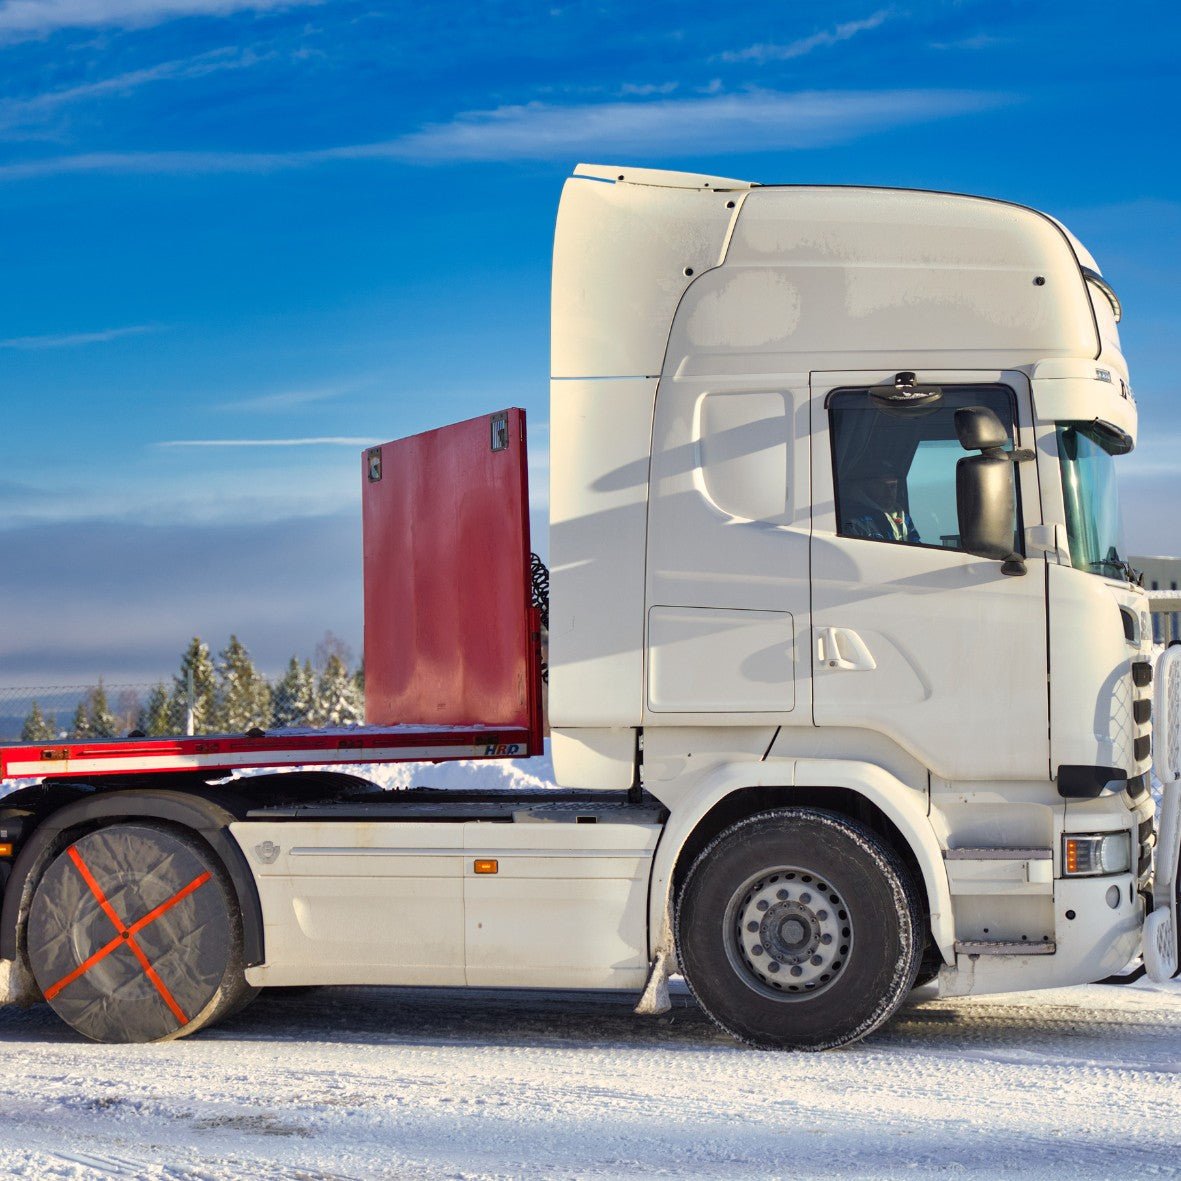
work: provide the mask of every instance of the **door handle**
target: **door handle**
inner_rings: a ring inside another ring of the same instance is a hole
[[[876,662],[865,643],[855,631],[845,628],[826,627],[818,629],[817,642],[817,658],[819,663],[831,669],[846,671],[873,671],[876,667]]]

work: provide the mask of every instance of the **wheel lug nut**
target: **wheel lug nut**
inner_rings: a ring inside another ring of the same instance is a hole
[[[811,900],[811,894],[805,891],[800,897],[800,902],[807,905]]]
[[[768,970],[773,973],[779,972],[781,966],[778,962],[772,961],[768,963]]]
[[[788,891],[784,889],[777,890],[776,896],[778,900],[783,901],[788,899],[789,895]]]

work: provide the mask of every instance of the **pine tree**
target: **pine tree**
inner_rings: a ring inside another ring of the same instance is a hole
[[[229,645],[219,654],[217,666],[217,684],[214,717],[214,729],[227,732],[245,732],[255,727],[266,728],[271,725],[271,690],[265,679],[255,668],[248,651],[235,635],[231,635]]]
[[[192,710],[193,733],[209,733],[214,719],[216,682],[215,671],[209,648],[199,637],[194,637],[183,654],[179,673],[174,677],[173,690],[170,702],[170,731],[174,734],[182,735],[187,733],[188,717],[190,705],[189,684],[191,674],[193,691]]]
[[[111,712],[103,681],[100,677],[97,685],[88,692],[88,705],[90,736],[98,738],[108,738],[116,736],[118,729],[117,720]]]
[[[273,725],[277,728],[289,728],[309,725],[315,702],[315,678],[310,662],[305,660],[302,667],[296,656],[292,656],[283,677],[274,688],[274,704]]]
[[[69,735],[72,740],[86,740],[94,736],[89,711],[89,694],[80,700],[77,707],[70,728]]]
[[[363,709],[354,679],[350,676],[347,666],[338,654],[330,653],[316,687],[315,701],[311,719],[312,725],[320,727],[335,727],[361,724],[363,720]]]
[[[147,702],[139,712],[135,728],[152,737],[164,736],[176,733],[174,729],[168,688],[163,683],[159,683],[151,689]]]
[[[21,733],[21,742],[32,743],[39,743],[53,740],[56,736],[56,727],[55,720],[52,715],[47,718],[42,714],[38,702],[34,699],[31,709],[24,722]]]

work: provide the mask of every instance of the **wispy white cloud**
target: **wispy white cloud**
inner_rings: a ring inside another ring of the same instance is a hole
[[[336,385],[310,389],[281,391],[235,399],[221,404],[220,409],[236,411],[261,412],[281,411],[329,400],[340,397],[358,388],[359,383],[355,382],[345,385]]]
[[[654,95],[667,95],[677,91],[679,83],[673,81],[656,84],[651,83],[647,84],[624,83],[620,89],[620,94],[625,97],[646,97]]]
[[[1009,39],[986,33],[982,33],[949,42],[930,42],[930,48],[937,50],[981,50],[1001,46],[1009,43]]]
[[[135,325],[89,332],[27,336],[0,340],[0,348],[30,350],[69,348],[107,342],[127,337],[142,335],[161,330],[159,325]]]
[[[747,93],[639,102],[612,102],[566,106],[535,103],[471,112],[388,141],[290,152],[219,152],[197,151],[98,153],[37,159],[0,165],[0,180],[100,172],[147,173],[263,173],[345,161],[384,160],[416,164],[480,161],[563,159],[594,154],[641,155],[651,159],[688,154],[702,155],[794,150],[843,142],[889,127],[929,121],[995,107],[1011,100],[1000,93],[952,90],[837,91],[786,93],[759,89]]]
[[[0,101],[0,122],[12,122],[53,111],[72,103],[113,95],[126,95],[146,85],[164,81],[198,79],[218,72],[248,68],[268,59],[269,55],[261,55],[249,50],[226,47],[184,59],[165,62],[149,67],[53,91],[49,91],[26,98]]]
[[[323,436],[317,437],[275,439],[201,439],[160,441],[156,446],[167,448],[226,448],[261,447],[268,448],[330,446],[366,447],[374,444],[374,439],[363,437]]]
[[[165,62],[145,68],[27,97],[0,99],[0,133],[7,139],[27,139],[40,133],[72,105],[110,98],[124,98],[149,85],[199,79],[225,71],[246,69],[271,59],[274,54],[259,54],[249,49],[223,48],[189,58]]]
[[[732,63],[751,62],[761,64],[771,61],[784,61],[803,57],[818,49],[830,47],[853,38],[858,34],[881,26],[891,15],[890,10],[882,9],[865,18],[841,23],[830,29],[819,31],[809,36],[781,44],[762,43],[750,46],[741,50],[725,52],[720,55],[721,60]]]
[[[642,153],[650,157],[799,149],[845,141],[882,127],[934,119],[993,106],[1004,100],[997,95],[959,91],[782,92],[758,89],[747,93],[629,103],[620,102],[566,107],[532,104],[464,114],[445,124],[428,126],[385,147],[385,152],[407,160],[428,161],[560,158],[592,152]]]
[[[43,158],[0,165],[0,179],[14,180],[59,175],[74,175],[95,172],[118,173],[202,173],[263,172],[295,167],[318,162],[310,157],[321,153],[232,153],[218,152],[167,151],[163,152],[105,152]]]
[[[317,4],[321,0],[0,0],[0,41],[20,40],[42,36],[64,28],[146,27],[182,17],[201,16],[227,16],[240,11],[261,11]]]

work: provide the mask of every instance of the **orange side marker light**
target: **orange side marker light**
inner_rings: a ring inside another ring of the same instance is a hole
[[[498,874],[498,861],[495,859],[475,859],[473,865],[474,873],[478,875]]]

